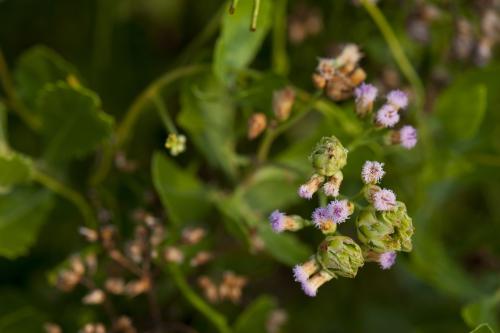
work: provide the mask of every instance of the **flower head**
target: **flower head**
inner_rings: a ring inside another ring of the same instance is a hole
[[[349,202],[346,200],[333,200],[335,201],[331,201],[327,207],[327,215],[336,223],[342,223],[346,221],[349,217],[351,213],[351,208],[350,210]]]
[[[318,58],[318,62],[317,71],[321,76],[327,80],[329,80],[333,78],[335,71],[335,59],[331,58]]]
[[[379,264],[381,268],[385,270],[391,268],[395,262],[397,254],[393,251],[388,251],[390,252],[385,252],[379,255]]]
[[[384,163],[382,163],[375,161],[366,161],[362,168],[362,172],[361,173],[362,179],[365,184],[375,184],[379,182],[385,174],[385,172],[383,169]]]
[[[165,147],[170,150],[171,155],[176,156],[185,151],[186,147],[186,137],[183,135],[179,135],[174,133],[170,133],[167,138],[167,139],[165,143]]]
[[[373,204],[376,210],[381,211],[388,211],[393,210],[396,206],[396,197],[393,191],[388,189],[381,189],[373,194]]]
[[[273,95],[273,110],[276,117],[279,121],[284,121],[288,119],[290,115],[295,98],[295,94],[294,90],[290,87],[285,88],[274,92]]]
[[[362,251],[358,244],[352,239],[346,236],[329,236],[319,245],[317,259],[320,263],[322,267],[334,276],[339,276],[352,278],[356,276],[358,269],[364,264],[364,260]]]
[[[309,279],[302,281],[301,285],[303,290],[306,295],[311,297],[315,297],[317,293],[317,291],[323,284],[327,282],[333,278],[333,276],[327,272],[322,270],[315,274]]]
[[[356,106],[356,113],[361,116],[363,116],[372,111],[374,101],[375,101],[378,91],[376,87],[371,84],[362,83],[361,85],[357,87],[354,91]]]
[[[248,130],[247,134],[249,139],[252,140],[256,138],[266,129],[267,125],[267,119],[264,113],[255,113],[250,116],[250,117],[248,121]]]
[[[284,231],[285,229],[285,221],[286,215],[278,210],[274,210],[269,217],[269,220],[272,228],[275,232],[280,233]]]
[[[294,280],[301,283],[309,279],[310,276],[316,272],[319,268],[314,257],[313,256],[310,260],[302,264],[298,265],[296,265],[293,269]]]
[[[339,169],[334,175],[329,178],[327,182],[324,183],[323,188],[325,195],[330,196],[337,197],[339,194],[340,186],[342,182],[343,178],[343,174]]]
[[[399,139],[401,146],[402,146],[407,149],[411,149],[416,145],[417,141],[417,130],[413,127],[409,125],[407,125],[402,127],[399,131]]]
[[[408,99],[407,94],[400,90],[394,90],[390,92],[389,92],[386,97],[387,98],[387,102],[396,108],[397,110],[406,108],[408,104]]]
[[[346,165],[348,152],[339,140],[334,135],[329,137],[323,137],[316,145],[312,153],[309,157],[316,172],[320,175],[329,177],[334,175],[338,171],[342,169]]]
[[[309,180],[308,182],[304,184],[299,187],[298,193],[301,198],[307,199],[311,199],[314,194],[319,188],[324,180],[324,177],[316,174],[314,174]]]
[[[384,104],[378,111],[376,117],[376,121],[380,126],[387,127],[392,127],[399,122],[400,118],[396,108],[391,104]]]

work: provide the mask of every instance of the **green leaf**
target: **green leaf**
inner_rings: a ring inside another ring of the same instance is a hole
[[[218,78],[222,79],[226,83],[231,83],[234,78],[235,71],[246,68],[253,59],[260,48],[262,43],[270,28],[272,20],[272,1],[261,1],[259,15],[257,30],[253,32],[250,29],[250,22],[252,13],[253,1],[246,0],[239,3],[237,9],[233,15],[224,15],[222,22],[222,31],[216,43],[213,66],[214,72]]]
[[[203,75],[190,82],[184,88],[182,92],[181,101],[182,109],[178,116],[178,123],[188,132],[190,137],[199,150],[203,153],[208,161],[212,166],[220,168],[228,175],[234,178],[236,171],[235,164],[236,156],[234,150],[235,143],[234,134],[234,108],[224,88],[216,78],[211,75]]]
[[[46,218],[53,205],[53,200],[52,196],[49,192],[32,188],[18,188],[7,195],[0,196],[0,255],[11,259],[25,254],[31,245],[35,242],[39,229]]]
[[[497,312],[500,307],[500,288],[493,294],[488,296],[467,305],[463,308],[461,313],[464,320],[469,327],[475,327],[481,324],[486,323],[490,326],[492,331],[498,331],[500,328],[499,322],[497,318]]]
[[[234,328],[234,333],[246,333],[267,332],[266,323],[272,310],[276,308],[276,304],[275,300],[268,296],[264,295],[257,298],[254,302],[247,306],[245,310],[237,319]]]
[[[263,240],[266,248],[271,255],[280,262],[289,266],[293,266],[306,260],[312,253],[309,247],[302,242],[292,233],[285,233],[277,234],[272,230],[267,221],[262,221],[259,225],[259,233]]]
[[[173,223],[179,225],[198,221],[204,217],[210,208],[209,194],[200,181],[193,175],[180,168],[170,159],[159,153],[155,153],[152,162],[152,174],[154,186],[159,195],[169,217]]]
[[[472,331],[469,333],[495,333],[495,332],[488,324],[484,323],[478,326]]]
[[[436,103],[435,109],[437,117],[446,133],[453,140],[466,140],[474,137],[480,126],[484,117],[487,106],[487,89],[485,85],[481,84],[470,85],[468,81],[461,81],[451,86],[444,92],[440,96]]]
[[[37,110],[42,118],[43,132],[46,144],[45,151],[46,158],[52,161],[66,160],[81,157],[95,150],[99,144],[111,136],[113,119],[101,110],[101,105],[99,97],[91,91],[84,88],[73,88],[62,82],[56,84],[47,86],[42,92],[38,101]]]
[[[16,82],[18,86],[18,91],[21,98],[26,104],[30,110],[33,110],[38,96],[43,87],[49,83],[54,83],[61,80],[66,80],[69,75],[76,75],[76,69],[58,54],[52,50],[44,46],[39,45],[31,48],[22,54],[19,60],[14,74]]]
[[[0,190],[4,190],[14,185],[27,182],[31,179],[33,168],[32,163],[30,159],[14,152],[0,151]]]
[[[19,292],[14,289],[9,289],[5,288],[0,291],[0,299],[2,299],[2,305],[0,305],[0,332],[18,333],[35,332],[40,332],[43,328],[43,323],[46,322],[46,316],[32,305],[32,301],[26,291],[26,294]]]

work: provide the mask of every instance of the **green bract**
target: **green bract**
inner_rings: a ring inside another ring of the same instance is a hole
[[[318,249],[317,258],[318,261],[324,270],[335,276],[339,276],[353,278],[356,276],[358,269],[364,265],[364,261],[361,248],[351,238],[344,236],[329,236],[321,243]]]
[[[347,159],[347,151],[335,136],[323,137],[314,149],[310,157],[311,162],[317,173],[323,176],[332,176],[346,165]]]
[[[359,240],[370,249],[377,252],[398,251],[410,252],[412,248],[411,238],[414,230],[412,223],[412,219],[407,215],[405,204],[401,202],[397,202],[396,210],[388,211],[377,214],[371,209],[364,210],[359,216],[356,222],[357,232]]]

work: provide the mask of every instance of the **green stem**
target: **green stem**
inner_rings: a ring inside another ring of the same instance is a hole
[[[363,146],[365,144],[369,143],[371,138],[370,137],[374,130],[373,127],[372,127],[367,130],[360,136],[356,138],[350,143],[347,146],[348,151],[351,153],[359,147]]]
[[[378,7],[369,0],[362,0],[361,2],[363,6],[372,18],[382,34],[387,43],[396,62],[407,79],[415,90],[416,96],[417,109],[421,112],[422,110],[424,95],[424,87],[418,75],[408,59],[403,49],[390,25],[385,17]]]
[[[272,64],[274,71],[278,74],[285,76],[288,74],[289,68],[289,64],[286,50],[287,32],[287,0],[277,0],[275,5],[274,18],[273,32],[272,39]]]
[[[182,272],[178,266],[174,264],[169,264],[167,267],[169,272],[172,277],[174,282],[188,302],[208,319],[216,328],[220,333],[229,333],[232,331],[227,322],[227,319],[220,313],[214,309],[200,297],[191,288],[185,279]]]
[[[261,163],[265,162],[268,156],[272,144],[276,138],[298,122],[306,116],[309,112],[313,110],[315,105],[318,101],[322,95],[322,91],[318,91],[312,96],[309,95],[310,100],[302,112],[300,112],[294,117],[282,124],[275,128],[269,128],[266,132],[264,137],[258,149],[257,156],[257,161]]]
[[[28,113],[26,108],[22,102],[18,97],[12,80],[8,66],[3,54],[2,50],[0,48],[0,81],[1,83],[9,103],[12,108],[19,116],[31,129],[36,130],[41,126],[40,122],[32,114]]]
[[[82,196],[77,192],[68,187],[64,184],[55,179],[48,175],[40,171],[35,169],[33,173],[33,178],[34,180],[50,190],[58,194],[74,204],[78,208],[87,226],[93,228],[97,227],[97,222],[90,206]]]
[[[177,134],[178,132],[176,127],[161,97],[157,94],[156,94],[151,97],[151,98],[156,107],[157,111],[165,126],[167,130],[171,133]]]
[[[235,11],[238,3],[238,0],[231,0],[231,3],[229,8],[229,12],[231,15],[234,14]]]
[[[250,26],[251,31],[255,31],[257,27],[257,23],[260,7],[260,0],[254,0],[253,5],[253,9],[251,23],[251,28]]]

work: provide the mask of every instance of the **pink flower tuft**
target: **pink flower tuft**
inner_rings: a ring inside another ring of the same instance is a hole
[[[385,174],[385,172],[383,169],[384,163],[382,163],[375,161],[366,161],[363,166],[361,174],[363,182],[366,184],[375,184],[379,182]]]
[[[373,204],[376,210],[381,211],[389,211],[394,209],[396,205],[396,197],[393,191],[388,189],[381,189],[373,194]]]
[[[376,122],[380,125],[384,127],[392,127],[399,122],[400,118],[396,108],[393,105],[389,104],[384,104],[378,111],[376,117]]]

